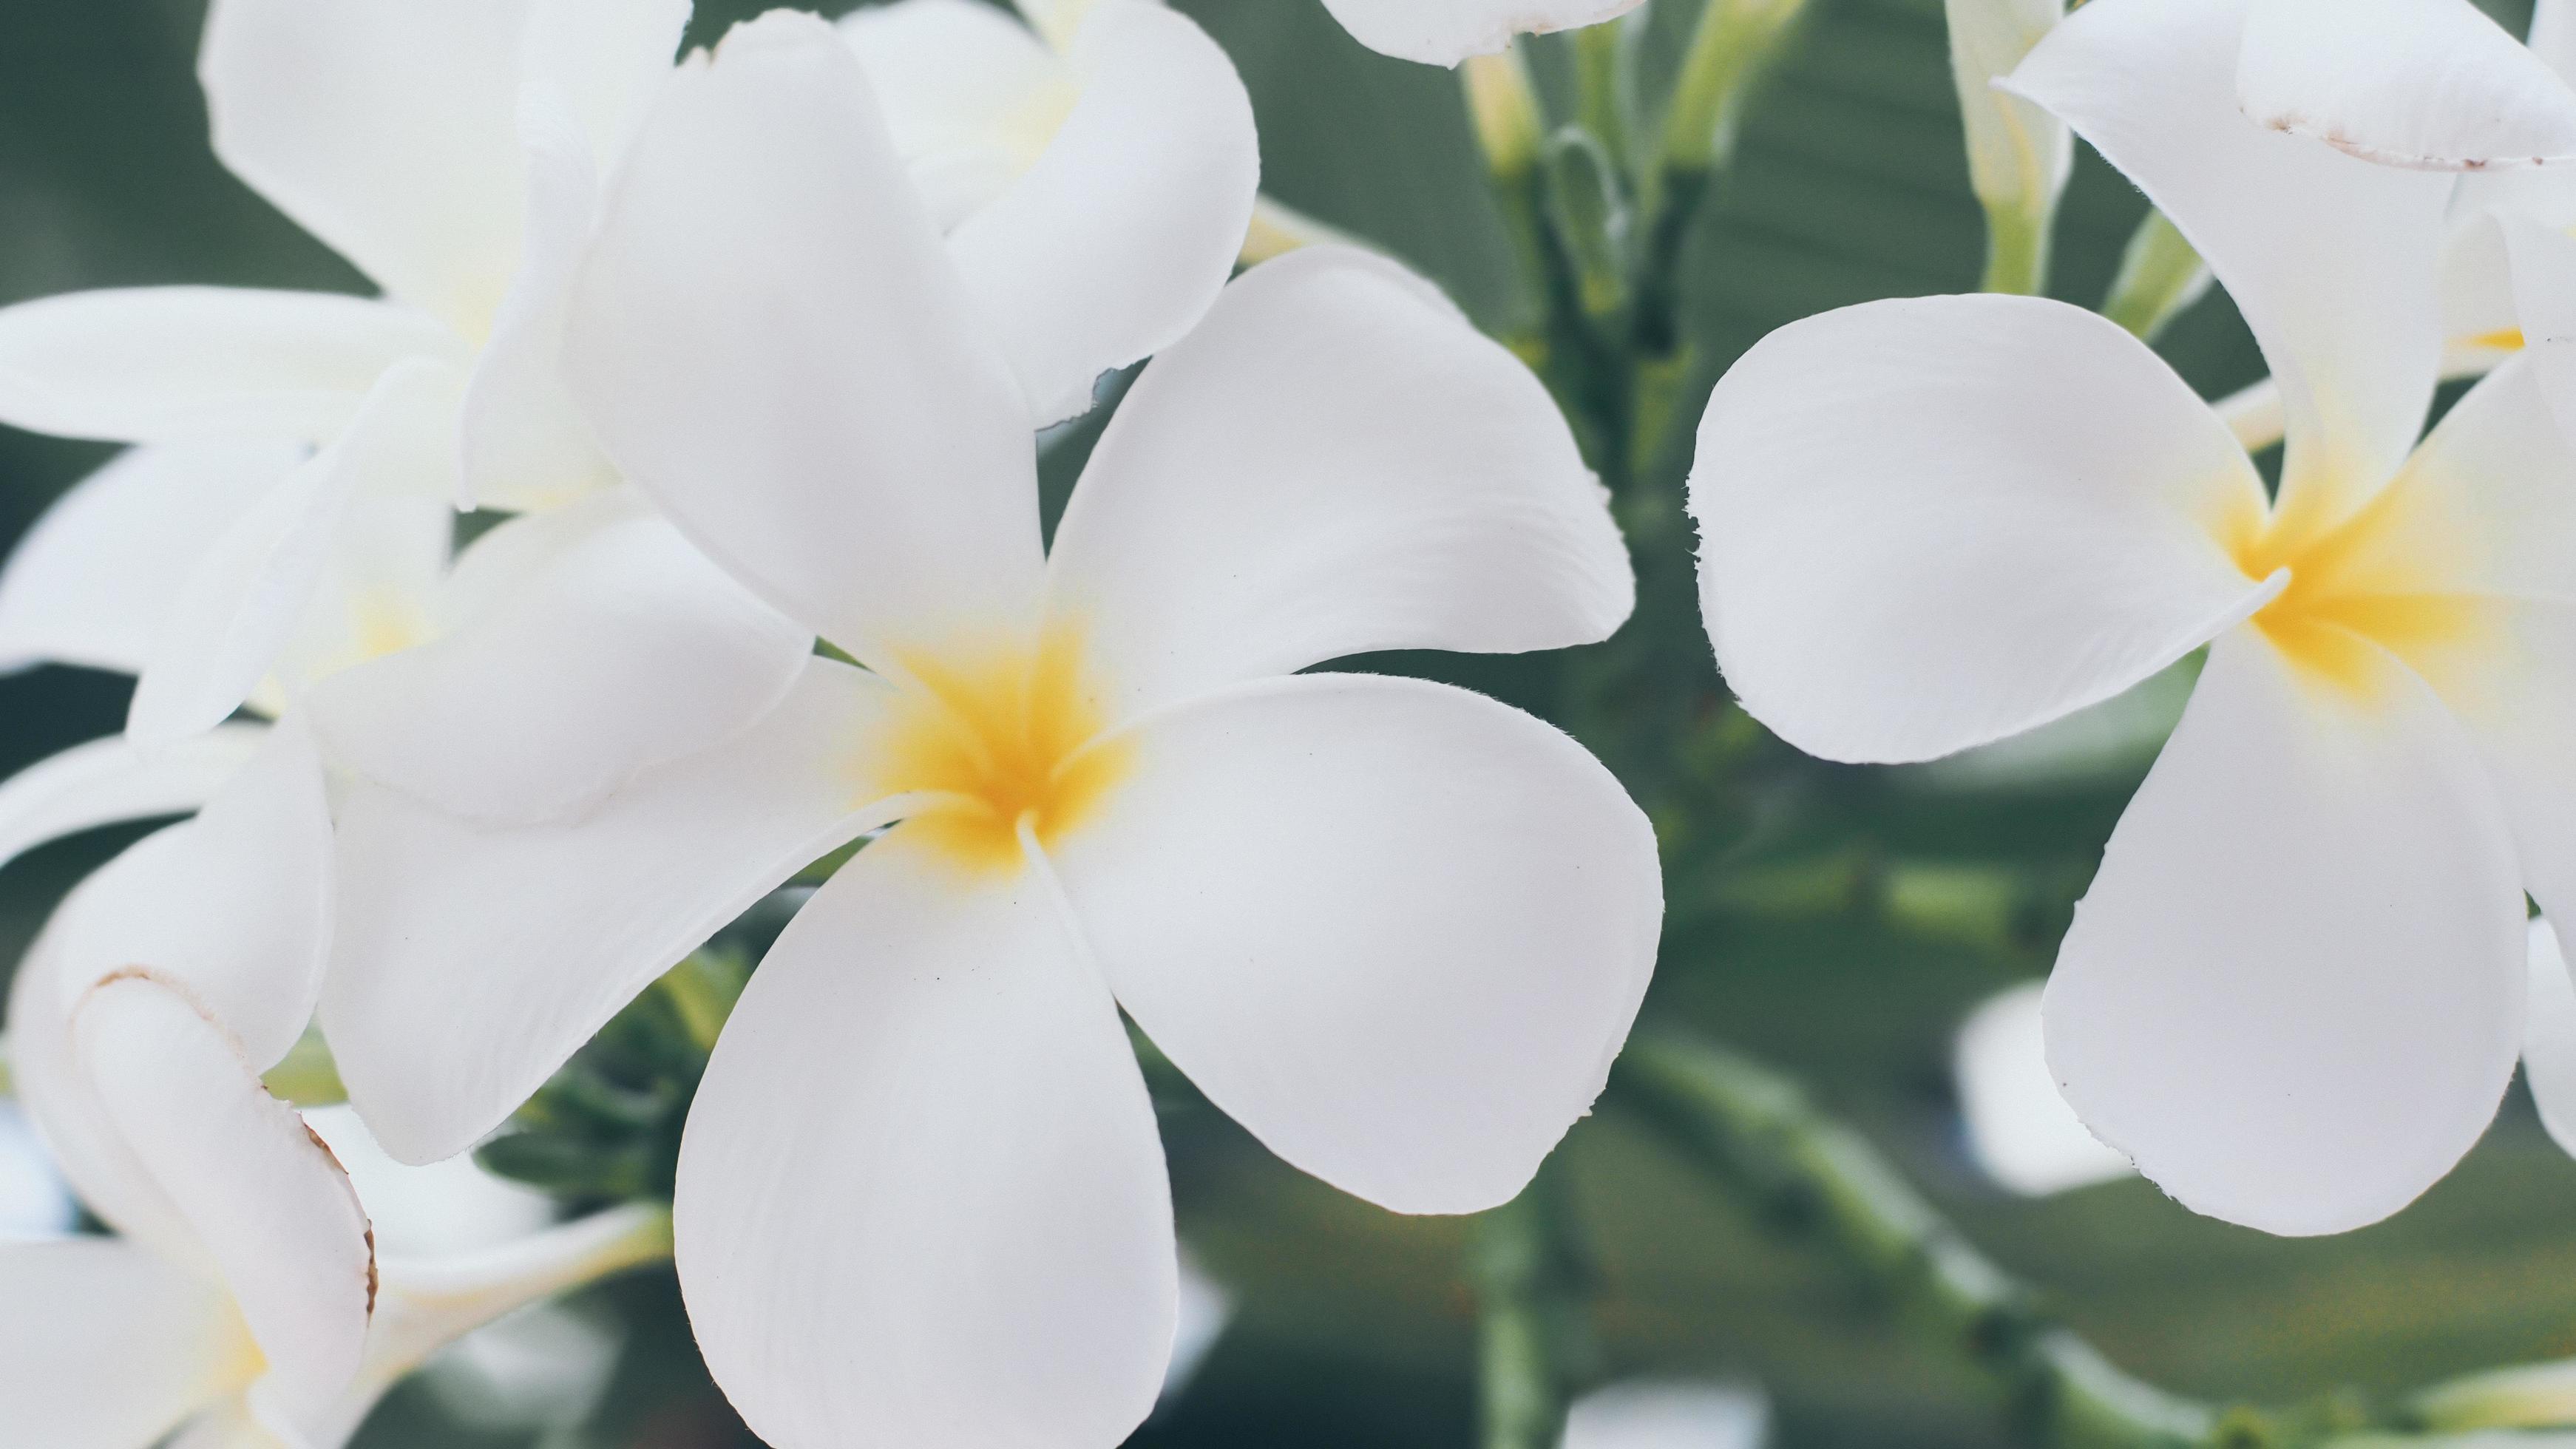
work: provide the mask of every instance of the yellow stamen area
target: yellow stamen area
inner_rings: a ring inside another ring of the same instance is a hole
[[[1011,644],[899,654],[895,662],[910,676],[889,722],[870,750],[866,789],[878,795],[919,794],[926,802],[908,818],[903,833],[972,870],[1008,872],[1023,864],[1022,822],[1041,845],[1052,844],[1093,816],[1130,761],[1126,744],[1098,739],[1106,722],[1078,630],[1056,626],[1033,644]]]
[[[2321,517],[2318,508],[2285,507],[2267,515],[2250,511],[2221,528],[2221,538],[2246,575],[2262,580],[2285,568],[2290,577],[2284,591],[2255,615],[2253,622],[2306,676],[2354,693],[2369,694],[2385,676],[2379,649],[2394,655],[2428,676],[2441,673],[2449,651],[2482,640],[2497,623],[2489,602],[2460,590],[2451,566],[2466,543],[2462,531],[2439,505],[2442,491],[2417,472],[2408,472],[2341,518]]]
[[[2518,351],[2524,348],[2526,341],[2524,334],[2519,327],[2501,329],[2461,338],[2461,345],[2471,349],[2501,351]]]

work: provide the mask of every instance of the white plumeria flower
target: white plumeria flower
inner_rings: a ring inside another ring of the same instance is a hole
[[[867,69],[893,137],[943,232],[959,275],[1025,388],[1038,423],[1052,423],[1087,409],[1100,373],[1138,361],[1183,335],[1215,299],[1244,243],[1258,190],[1259,154],[1250,101],[1227,56],[1191,20],[1149,0],[1024,0],[1025,26],[982,0],[903,0],[853,11],[840,28]]]
[[[1644,0],[1322,0],[1326,8],[1352,36],[1371,49],[1390,56],[1440,66],[1454,66],[1471,56],[1502,52],[1517,35],[1575,29],[1609,21],[1637,8]]]
[[[411,1170],[373,1161],[353,1120],[311,1124],[263,1089],[259,1070],[282,1056],[311,1007],[326,920],[318,781],[285,768],[291,725],[273,734],[254,770],[274,777],[263,790],[233,783],[197,819],[145,839],[85,882],[64,905],[21,967],[10,1001],[14,1082],[77,1193],[118,1235],[0,1242],[0,1423],[46,1449],[147,1449],[175,1431],[184,1449],[336,1449],[388,1388],[442,1346],[516,1308],[667,1251],[667,1217],[656,1209],[625,1209],[550,1229],[544,1199],[482,1177],[466,1163]],[[362,1168],[363,1197],[317,1125]],[[381,1242],[364,1203],[387,1215]]]
[[[1581,1397],[1569,1409],[1560,1449],[1759,1449],[1768,1441],[1769,1404],[1757,1389],[1713,1383],[1645,1380],[1614,1384]]]
[[[2289,432],[2277,502],[2218,417],[2143,345],[2095,315],[2044,300],[1983,296],[1879,301],[1776,331],[1721,381],[1702,427],[1692,505],[1703,531],[1702,606],[1722,669],[1748,709],[1794,745],[1837,761],[1923,761],[2020,732],[2122,691],[2206,643],[2209,658],[2180,724],[2113,836],[2047,989],[2048,1054],[2055,1076],[2090,1129],[2193,1209],[2284,1234],[2333,1232],[2385,1217],[2434,1182],[2477,1140],[2509,1079],[2523,1030],[2525,886],[2549,909],[2576,910],[2576,785],[2564,746],[2576,723],[2576,468],[2526,364],[2507,364],[2470,393],[2419,446],[2442,350],[2434,271],[2451,177],[2372,165],[2246,120],[2234,92],[2246,0],[2094,0],[2041,42],[2010,84],[2072,124],[2175,221],[2240,305],[2280,382]]]
[[[0,588],[0,658],[38,655],[140,670],[129,727],[160,743],[216,724],[256,691],[289,652],[348,530],[376,526],[358,515],[406,506],[425,528],[444,526],[434,505],[457,499],[520,509],[552,503],[613,481],[564,392],[559,369],[563,293],[595,212],[598,183],[639,103],[672,67],[688,0],[220,0],[211,8],[200,63],[217,154],[237,175],[381,285],[384,297],[167,286],[73,294],[0,311],[0,419],[39,432],[157,445],[122,481],[85,484],[65,506],[90,506],[101,553],[89,554],[39,532],[12,566],[63,575],[44,587]],[[109,658],[82,658],[55,637],[97,608],[79,587],[159,563],[157,612],[118,619],[130,632]],[[237,456],[245,443],[322,444],[308,461],[262,473]]]
[[[1419,279],[1369,255],[1314,248],[1256,269],[1144,372],[1104,434],[1048,552],[1040,540],[1030,405],[983,330],[845,44],[821,21],[780,13],[743,28],[669,87],[636,142],[576,304],[574,376],[611,455],[714,558],[868,667],[815,659],[784,703],[727,745],[640,776],[583,816],[536,829],[479,829],[390,790],[354,788],[343,803],[340,933],[322,1017],[355,1103],[397,1157],[434,1161],[487,1132],[638,989],[813,857],[898,820],[822,887],[770,952],[717,1046],[693,1108],[676,1190],[684,1285],[708,1362],[755,1429],[773,1443],[1118,1441],[1151,1409],[1173,1341],[1176,1266],[1162,1155],[1119,1005],[1216,1101],[1294,1164],[1399,1211],[1465,1212],[1509,1199],[1598,1092],[1648,981],[1661,893],[1650,829],[1607,771],[1557,730],[1472,694],[1409,679],[1293,671],[1363,651],[1414,646],[1513,652],[1603,638],[1628,614],[1634,583],[1604,497],[1538,382]]]
[[[2131,1175],[2129,1160],[2093,1137],[2061,1094],[2046,1062],[2042,1017],[2043,986],[2031,983],[2007,989],[1982,1004],[1961,1026],[1954,1047],[1954,1073],[1969,1150],[1980,1168],[2001,1186],[2024,1196],[2043,1196]]]

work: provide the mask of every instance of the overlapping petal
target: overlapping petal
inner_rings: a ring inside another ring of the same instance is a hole
[[[1633,573],[1606,499],[1544,389],[1519,361],[1476,331],[1429,286],[1389,262],[1345,248],[1312,248],[1259,266],[1226,290],[1200,329],[1159,356],[1122,401],[1061,521],[1050,561],[1050,608],[1084,632],[1119,715],[1246,679],[1291,672],[1339,656],[1400,647],[1508,653],[1594,642],[1616,629],[1634,605]]]
[[[887,688],[856,669],[816,659],[777,709],[725,746],[649,770],[581,819],[521,828],[479,827],[376,786],[349,790],[339,816],[340,910],[321,1018],[353,1102],[390,1153],[412,1164],[448,1158],[496,1126],[635,993],[801,866],[889,817],[861,791],[860,745],[885,708]]]
[[[578,125],[589,155],[604,172],[621,151],[659,86],[670,74],[692,13],[691,0],[535,0],[520,45],[521,76],[528,87],[563,105]]]
[[[2576,221],[2576,206],[2565,217],[2522,215],[2499,217],[2495,222],[2508,261],[2512,303],[2525,349],[2561,431],[2576,437],[2576,239],[2563,228]]]
[[[1919,761],[2006,737],[2121,692],[2247,616],[2278,585],[2246,577],[2216,540],[2222,523],[2263,507],[2259,480],[2221,421],[2149,350],[2102,318],[2049,300],[1980,296],[1887,301],[1839,310],[1779,329],[1750,351],[1720,382],[1701,426],[1690,503],[1702,533],[1700,584],[1704,617],[1728,683],[1754,715],[1801,749],[1832,760]]]
[[[927,207],[945,230],[1001,195],[1041,154],[1080,95],[1070,64],[1027,27],[983,0],[898,0],[854,10],[839,22],[842,34],[860,58],[884,109],[894,147],[906,160]]]
[[[1969,1149],[1987,1175],[2012,1192],[2036,1197],[2130,1175],[2129,1161],[2094,1137],[2063,1099],[2047,1065],[2042,1018],[2042,986],[2035,982],[2009,989],[1986,1001],[1962,1024],[1954,1048],[1954,1073]]]
[[[283,1058],[310,1020],[326,954],[329,930],[331,832],[321,770],[309,736],[295,719],[267,731],[254,756],[226,782],[194,819],[148,837],[111,863],[56,925],[64,1006],[88,985],[132,966],[180,984],[236,1037],[254,1068],[263,1071]]]
[[[441,364],[414,360],[388,372],[347,432],[270,490],[217,537],[178,590],[152,640],[129,712],[128,729],[147,744],[175,740],[221,722],[261,684],[293,637],[330,565],[338,531],[353,499],[365,495],[447,493],[454,475],[455,372]]]
[[[386,369],[409,357],[461,360],[463,344],[429,315],[385,302],[326,293],[176,286],[74,293],[23,303],[0,312],[0,421],[38,432],[125,442],[202,441],[221,439],[324,441],[350,422]]]
[[[789,925],[752,980],[710,1062],[683,1143],[675,1208],[681,1281],[708,1366],[753,1429],[773,1444],[1107,1444],[1121,1441],[1153,1408],[1173,1342],[1178,1287],[1170,1203],[1153,1112],[1110,994],[1082,957],[1041,876],[971,882],[906,840],[900,827],[846,866]]]
[[[732,32],[713,61],[692,59],[668,85],[632,146],[577,293],[570,373],[611,459],[712,556],[799,622],[864,658],[881,659],[889,637],[904,646],[1027,617],[1042,568],[1029,417],[1018,382],[979,324],[929,217],[915,201],[859,63],[824,21],[777,12]]]
[[[2320,1234],[2361,1226],[2396,1211],[2445,1174],[2483,1132],[2510,1078],[2520,1044],[2526,975],[2521,877],[2505,819],[2470,740],[2418,678],[2383,653],[2360,692],[2303,675],[2253,629],[2220,638],[2181,725],[2119,825],[2062,949],[2045,1001],[2050,1064],[2078,1115],[2167,1192],[2196,1211],[2280,1234]]]
[[[447,0],[431,6],[396,0],[219,0],[210,10],[199,63],[217,154],[231,170],[297,222],[357,265],[396,299],[428,310],[469,338],[482,337],[518,263],[523,215],[522,162],[513,122],[520,96],[520,54],[534,0]]]
[[[2543,1126],[2562,1149],[2576,1156],[2576,982],[2571,982],[2569,967],[2553,927],[2544,919],[2534,919],[2529,929],[2527,1016],[2523,1046],[2523,1066],[2528,1087]]]
[[[270,1096],[224,1024],[178,984],[141,971],[111,978],[88,993],[74,1016],[76,1053],[103,1111],[203,1243],[255,1339],[266,1368],[252,1395],[266,1420],[296,1424],[327,1409],[357,1373],[376,1293],[375,1263],[368,1223],[343,1170],[292,1109]]]
[[[266,730],[259,725],[224,726],[160,750],[142,750],[121,735],[90,741],[33,764],[0,781],[0,865],[45,841],[104,824],[186,813],[199,808],[252,759]]]
[[[159,444],[129,451],[74,486],[19,541],[0,575],[0,669],[56,662],[138,673],[181,588],[217,537],[267,492],[283,485],[302,459],[301,448],[283,443]]]
[[[1144,0],[1100,0],[1077,33],[1069,56],[1081,96],[1032,167],[949,235],[949,249],[969,295],[1009,356],[1039,424],[1071,416],[1089,407],[1095,380],[1105,371],[1137,361],[1181,337],[1206,312],[1230,274],[1251,220],[1261,165],[1250,100],[1227,55],[1186,16]]]
[[[1471,55],[1499,52],[1518,34],[1548,32],[1583,27],[1611,19],[1635,8],[1642,0],[1324,0],[1326,7],[1359,42],[1384,54],[1434,65],[1452,66]]]
[[[2452,177],[2371,164],[2253,123],[2239,108],[2236,81],[2250,0],[2108,0],[2079,9],[2037,46],[2006,84],[2066,120],[2145,192],[2194,244],[2251,325],[2285,397],[2288,436],[2282,503],[2332,517],[2354,505],[2388,478],[2416,440],[2432,397],[2442,349],[2437,268]]]
[[[750,727],[788,692],[810,657],[812,637],[754,598],[686,542],[670,524],[621,494],[581,507],[593,522],[538,574],[490,601],[481,615],[445,637],[336,674],[315,687],[306,702],[316,734],[335,761],[448,812],[488,822],[530,824],[582,811],[645,769],[712,746]],[[548,527],[547,519],[521,519],[502,528]]]
[[[23,1443],[54,1449],[132,1449],[157,1442],[210,1400],[240,1389],[248,1342],[223,1289],[133,1243],[94,1236],[0,1243],[0,1300],[14,1310],[0,1316],[0,1418]]]
[[[2469,170],[2576,159],[2576,92],[2546,63],[2468,0],[2253,0],[2243,38],[2238,94],[2245,113],[2261,125],[2318,141],[2375,163],[2423,169]]]
[[[1103,816],[1053,847],[1067,894],[1119,999],[1158,1046],[1218,1104],[1294,1165],[1380,1205],[1407,1212],[1468,1212],[1509,1200],[1597,1095],[1640,1004],[1656,953],[1662,906],[1654,840],[1645,818],[1605,769],[1565,735],[1525,714],[1446,686],[1382,676],[1312,675],[1250,685],[1161,713],[1126,739],[1133,758]]]

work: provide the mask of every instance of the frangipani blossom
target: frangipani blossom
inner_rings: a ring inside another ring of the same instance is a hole
[[[1705,1382],[1637,1380],[1613,1384],[1581,1397],[1569,1409],[1560,1449],[1760,1449],[1769,1439],[1769,1404],[1759,1389]]]
[[[1439,66],[1454,66],[1473,55],[1498,53],[1508,47],[1516,35],[1574,29],[1609,21],[1637,8],[1644,0],[1322,0],[1327,10],[1361,43],[1386,55]]]
[[[371,1170],[370,1192],[395,1210],[396,1231],[380,1242],[348,1174],[320,1133],[260,1084],[309,1013],[323,955],[327,880],[318,774],[299,765],[300,733],[290,724],[268,735],[260,758],[196,819],[147,838],[91,877],[65,902],[18,972],[9,1007],[14,1083],[79,1197],[118,1235],[0,1242],[0,1420],[25,1442],[53,1449],[148,1449],[173,1431],[186,1449],[337,1449],[387,1388],[443,1345],[512,1309],[667,1250],[667,1221],[657,1209],[627,1209],[561,1228],[543,1229],[544,1200],[484,1179],[474,1192],[513,1199],[505,1210],[483,1205],[484,1237],[434,1240],[404,1228],[402,1194],[473,1168]],[[442,1210],[452,1230],[461,1200],[448,1188]],[[333,1137],[355,1146],[354,1123],[334,1125]]]
[[[1193,22],[1153,0],[1025,0],[1026,26],[981,0],[900,0],[851,12],[840,28],[868,71],[895,142],[943,232],[959,277],[1022,383],[1041,425],[1083,412],[1102,373],[1137,361],[1182,336],[1215,299],[1247,237],[1260,171],[1251,104],[1229,59]]]
[[[1041,542],[1029,403],[984,331],[844,43],[820,21],[774,14],[683,69],[638,137],[578,295],[573,374],[610,453],[713,558],[867,667],[816,658],[783,703],[731,743],[640,776],[581,817],[518,831],[476,827],[385,790],[353,789],[341,812],[342,925],[323,1016],[354,1102],[398,1157],[435,1160],[490,1129],[621,1004],[730,917],[834,845],[892,824],[820,889],[770,951],[714,1051],[681,1150],[676,1210],[684,1288],[709,1365],[770,1443],[1117,1443],[1151,1408],[1173,1343],[1176,1265],[1161,1149],[1119,1007],[1221,1106],[1290,1161],[1370,1200],[1411,1212],[1467,1212],[1511,1198],[1598,1091],[1647,984],[1662,904],[1651,831],[1609,774],[1560,732],[1474,694],[1408,679],[1294,671],[1352,653],[1410,646],[1513,652],[1603,638],[1628,614],[1634,582],[1603,496],[1538,382],[1417,278],[1367,254],[1313,248],[1253,270],[1143,373],[1104,433],[1049,549]]]
[[[1721,666],[1748,709],[1795,745],[1837,761],[1927,760],[2028,729],[2123,690],[2206,643],[2209,659],[2182,720],[2112,838],[2047,987],[2048,1060],[2078,1115],[2186,1206],[2281,1233],[2333,1232],[2385,1217],[2447,1171],[2489,1121],[2523,1039],[2525,887],[2548,909],[2576,910],[2576,791],[2563,748],[2576,720],[2576,468],[2526,364],[2507,363],[2418,442],[2442,350],[2434,279],[2450,177],[2373,165],[2246,120],[2234,94],[2246,0],[2095,0],[2043,41],[2010,82],[2098,146],[2189,236],[2246,315],[2282,388],[2289,435],[2277,501],[2215,414],[2145,347],[2097,316],[2044,300],[1979,296],[1872,302],[1774,332],[1722,380],[1702,427],[1692,506],[1703,530],[1703,609]]]
[[[443,525],[432,506],[458,499],[518,509],[549,504],[613,482],[564,393],[558,364],[563,289],[595,213],[598,184],[636,107],[673,64],[688,0],[220,0],[211,8],[200,62],[217,154],[236,174],[379,283],[384,298],[200,287],[126,289],[47,298],[0,312],[0,419],[35,431],[173,447],[114,481],[92,480],[63,505],[89,508],[97,557],[39,530],[12,565],[61,577],[0,592],[0,657],[65,657],[140,671],[130,728],[156,744],[211,726],[256,692],[292,645],[345,534],[391,508]],[[157,564],[158,612],[124,619],[137,647],[100,660],[62,652],[59,620],[100,611],[80,586]],[[319,444],[309,459],[265,475],[213,444]]]

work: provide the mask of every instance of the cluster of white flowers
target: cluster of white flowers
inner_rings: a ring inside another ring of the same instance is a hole
[[[56,505],[0,574],[0,663],[71,662],[137,676],[128,728],[0,785],[0,857],[82,826],[191,810],[80,886],[19,969],[9,1014],[15,1087],[82,1201],[118,1234],[0,1245],[0,1419],[53,1449],[339,1444],[397,1376],[507,1308],[670,1251],[709,1367],[752,1428],[775,1445],[1115,1445],[1153,1407],[1182,1294],[1161,1143],[1122,1013],[1215,1103],[1297,1168],[1398,1212],[1471,1213],[1512,1199],[1602,1089],[1653,971],[1663,905],[1654,834],[1616,779],[1555,728],[1459,688],[1312,666],[1379,649],[1543,651],[1607,638],[1635,602],[1623,539],[1546,388],[1422,279],[1374,253],[1316,243],[1240,271],[1260,203],[1253,109],[1226,55],[1186,17],[1146,0],[902,0],[842,20],[776,11],[681,59],[689,0],[214,0],[200,67],[222,160],[381,287],[381,298],[179,287],[71,295],[0,311],[0,422],[135,446]],[[2195,1209],[2284,1233],[2335,1231],[2386,1216],[2448,1170],[2488,1122],[2526,1038],[2527,959],[2548,964],[2530,1050],[2559,1114],[2576,1094],[2576,999],[2523,898],[2576,910],[2576,327],[2576,19],[2549,0],[2529,50],[2458,0],[2046,0],[1951,7],[1980,197],[2043,228],[2080,134],[2145,190],[2236,299],[2271,365],[2279,405],[2221,416],[2126,331],[2073,306],[2001,294],[1873,302],[1781,329],[1717,385],[1692,478],[1706,625],[1730,686],[1783,739],[1834,761],[1926,761],[2102,702],[2206,645],[2207,669],[2068,936],[2043,1009],[2052,1075],[2088,1128]],[[317,1023],[374,1153],[439,1164],[483,1140],[654,979],[817,859],[864,839],[773,945],[713,1049],[680,1149],[674,1199],[407,1259],[380,1247],[342,1160],[261,1082]],[[1630,9],[1633,0],[1323,0],[1369,46],[1437,64]],[[1103,373],[1141,363],[1050,537],[1036,486],[1041,430],[1087,411]],[[2287,441],[2276,492],[2254,466],[2271,411]],[[2439,380],[2487,375],[2424,436]],[[507,514],[459,551],[457,510]]]
[[[128,731],[32,768],[0,790],[0,851],[101,822],[197,810],[105,866],[64,904],[19,972],[9,1015],[15,1087],[82,1201],[117,1234],[0,1245],[0,1424],[46,1449],[341,1443],[391,1381],[462,1331],[563,1286],[672,1249],[710,1368],[773,1444],[1114,1444],[1149,1411],[1172,1353],[1181,1288],[1161,1146],[1121,1008],[1214,1100],[1295,1165],[1403,1212],[1469,1212],[1511,1199],[1600,1090],[1652,970],[1662,905],[1652,832],[1609,772],[1556,729],[1460,689],[1307,667],[1371,649],[1529,651],[1605,638],[1634,599],[1623,541],[1546,390],[1421,279],[1372,254],[1319,245],[1229,279],[1253,221],[1260,161],[1250,103],[1227,57],[1187,18],[1146,0],[1025,0],[1025,23],[970,0],[902,0],[841,22],[777,11],[682,59],[688,0],[214,0],[201,56],[216,151],[235,173],[379,284],[381,298],[175,287],[60,296],[0,312],[0,420],[134,447],[48,513],[0,577],[0,656],[136,674]],[[686,1132],[672,1213],[643,1205],[419,1260],[385,1255],[341,1160],[263,1082],[317,1019],[371,1141],[408,1164],[451,1159],[496,1127],[621,1006],[743,909],[823,854],[874,833],[773,948],[715,1049]],[[1438,63],[1632,5],[1331,0],[1364,41]],[[1097,377],[1147,358],[1052,539],[1041,541],[1039,430],[1090,408]],[[459,508],[510,515],[455,551]]]

